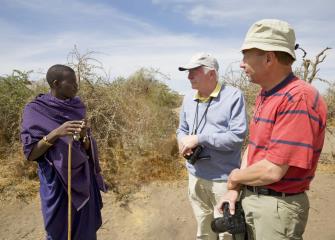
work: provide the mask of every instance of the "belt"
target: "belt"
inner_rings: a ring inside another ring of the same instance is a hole
[[[303,192],[294,193],[290,193],[278,192],[274,190],[267,188],[256,186],[246,186],[246,188],[250,191],[261,195],[272,196],[284,197],[289,196],[297,195],[303,193]]]

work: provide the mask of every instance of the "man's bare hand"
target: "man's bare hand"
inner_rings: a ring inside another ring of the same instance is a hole
[[[229,204],[229,208],[230,212],[232,215],[235,214],[235,204],[238,199],[239,195],[239,190],[228,190],[222,197],[216,206],[216,207],[220,213],[223,213],[223,204],[226,202],[230,203]]]
[[[179,145],[180,154],[184,156],[187,155],[192,154],[192,149],[196,147],[198,144],[198,136],[196,135],[189,135],[184,137],[180,140]]]
[[[56,135],[58,137],[62,137],[68,135],[72,135],[76,133],[80,134],[82,130],[83,125],[84,125],[83,121],[78,120],[76,121],[68,121],[64,123],[60,126],[54,130],[53,129],[54,135]]]

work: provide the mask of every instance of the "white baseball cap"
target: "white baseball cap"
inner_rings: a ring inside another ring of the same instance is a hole
[[[296,39],[294,29],[286,22],[281,20],[275,19],[264,19],[259,21],[258,21],[251,26],[247,33],[243,44],[241,48],[242,52],[244,50],[255,48],[266,51],[280,51],[285,52],[291,55],[296,60],[295,49],[295,43]]]
[[[217,71],[218,71],[219,67],[217,60],[210,54],[202,52],[195,54],[186,65],[178,67],[179,71],[183,71],[193,69],[202,66],[208,67]]]

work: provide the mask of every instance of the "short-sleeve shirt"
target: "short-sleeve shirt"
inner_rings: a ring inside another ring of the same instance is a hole
[[[256,101],[253,119],[251,119],[250,126],[248,161],[249,166],[261,160],[265,159],[279,165],[289,165],[288,170],[280,181],[269,185],[267,187],[276,191],[288,193],[295,193],[302,192],[308,189],[311,180],[313,179],[324,141],[327,110],[326,104],[316,89],[306,82],[297,78],[292,73],[269,92],[262,90]]]

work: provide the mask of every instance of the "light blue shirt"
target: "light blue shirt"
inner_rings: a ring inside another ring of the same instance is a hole
[[[244,98],[240,90],[233,87],[223,85],[217,97],[214,97],[210,103],[206,116],[201,122],[197,132],[199,142],[204,148],[200,156],[210,156],[210,159],[199,160],[193,165],[186,162],[187,170],[194,175],[209,180],[227,180],[230,173],[233,169],[240,167],[241,157],[241,147],[247,131],[247,118]],[[178,140],[187,135],[191,134],[198,104],[198,123],[206,109],[208,102],[198,102],[194,97],[194,93],[190,92],[184,98],[180,115],[180,122],[177,131],[177,136]]]

